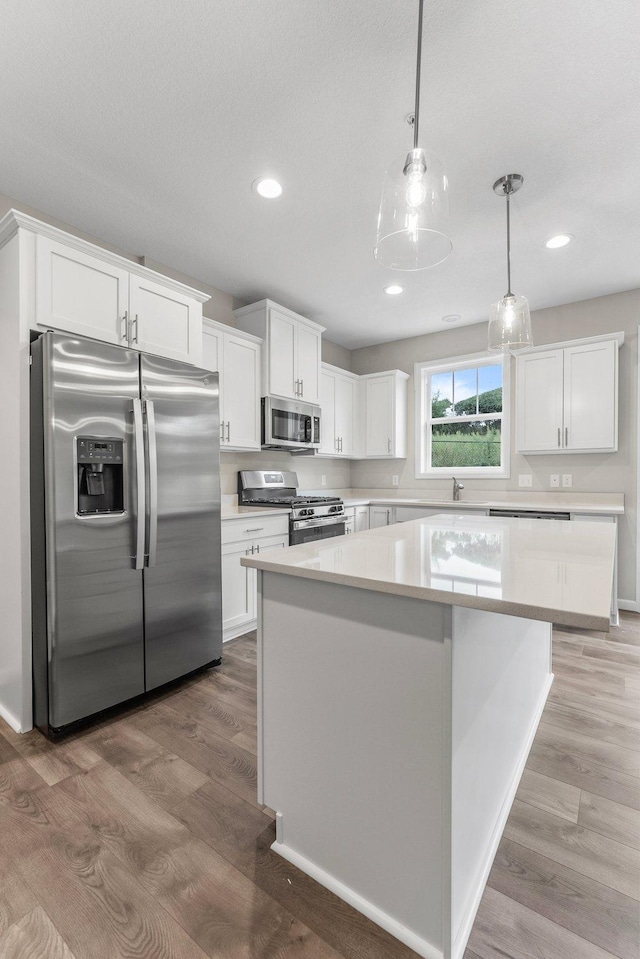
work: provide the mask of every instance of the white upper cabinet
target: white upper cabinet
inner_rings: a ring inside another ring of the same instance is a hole
[[[199,365],[202,360],[202,304],[208,297],[173,280],[31,218],[17,215],[18,223],[35,234],[35,292],[34,325],[40,328],[61,330]]]
[[[358,430],[358,376],[322,363],[320,398],[322,412],[321,421],[321,438],[320,455],[352,457],[356,455],[356,438]]]
[[[244,330],[264,340],[262,363],[262,382],[264,395],[274,395],[315,404],[320,402],[321,335],[325,328],[268,300],[263,300],[235,311],[239,329]]]
[[[517,356],[517,423],[518,453],[609,452],[617,450],[618,414],[617,410],[618,376],[618,338],[600,339],[580,342],[560,348],[531,352]]]
[[[220,450],[260,450],[261,441],[260,340],[254,337],[206,319],[203,328],[203,367],[219,372],[220,406]]]
[[[65,331],[95,338],[118,345],[127,345],[128,325],[129,274],[126,270],[87,253],[72,249],[46,236],[37,235],[36,240],[36,322],[39,327]]]
[[[364,424],[364,458],[405,458],[407,454],[407,392],[408,374],[398,370],[394,370],[376,374],[369,374],[361,377]]]
[[[202,345],[202,305],[191,296],[173,290],[158,281],[131,275],[129,290],[130,330],[130,345],[144,352],[154,353],[200,366]]]

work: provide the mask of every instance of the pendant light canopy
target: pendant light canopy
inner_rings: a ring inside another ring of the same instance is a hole
[[[441,159],[437,155],[418,146],[423,0],[419,0],[418,38],[417,51],[415,110],[413,117],[414,148],[393,163],[386,173],[378,218],[377,241],[374,253],[376,259],[382,266],[397,270],[412,271],[425,269],[443,261],[451,253],[452,243],[448,233],[448,186]]]
[[[488,336],[488,350],[493,351],[501,351],[506,352],[526,349],[533,346],[530,314],[528,301],[525,297],[514,295],[511,290],[510,212],[510,197],[523,186],[523,177],[518,174],[510,174],[502,177],[493,184],[494,193],[506,197],[507,231],[507,274],[508,286],[507,293],[499,300],[491,305],[489,317]]]

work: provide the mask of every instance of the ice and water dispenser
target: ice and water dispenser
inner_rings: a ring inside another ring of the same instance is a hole
[[[77,463],[77,487],[78,515],[84,515],[123,512],[124,506],[123,440],[92,437],[78,437],[76,441]]]

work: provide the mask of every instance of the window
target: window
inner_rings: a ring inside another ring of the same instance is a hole
[[[415,365],[416,399],[416,476],[456,475],[471,477],[509,477],[509,361],[484,356]]]

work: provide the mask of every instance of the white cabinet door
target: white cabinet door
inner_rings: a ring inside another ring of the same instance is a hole
[[[369,509],[369,527],[372,529],[392,525],[395,521],[394,508],[379,506],[371,506]]]
[[[223,632],[236,631],[246,623],[248,630],[256,617],[256,583],[255,570],[243,567],[240,563],[241,558],[251,553],[251,543],[244,541],[222,545],[222,594]]]
[[[365,393],[366,424],[365,429],[365,456],[373,456],[377,457],[390,456],[392,452],[393,436],[393,415],[394,383],[391,377],[385,376],[366,380]]]
[[[223,447],[260,450],[261,444],[260,393],[260,348],[258,344],[240,337],[224,334],[223,358],[224,380],[224,388],[221,420],[224,419],[223,438]]]
[[[222,373],[223,343],[223,336],[222,332],[215,331],[204,327],[203,332],[202,363],[204,369]]]
[[[295,378],[299,383],[298,394],[302,400],[309,403],[318,404],[320,400],[320,371],[321,349],[321,336],[318,332],[298,322],[296,332],[296,367]]]
[[[355,533],[369,529],[369,506],[361,506],[355,508]]]
[[[617,445],[616,373],[617,349],[615,341],[601,342],[566,348],[564,352],[564,448],[568,450],[615,450]]]
[[[129,272],[83,252],[77,251],[42,235],[36,236],[36,322],[39,327],[58,329],[119,345],[127,343],[127,318],[129,291]]]
[[[336,379],[334,375],[323,370],[321,374],[320,402],[321,410],[321,438],[320,453],[330,455],[336,455],[338,446],[335,425],[335,383]]]
[[[296,398],[296,348],[296,321],[288,316],[273,309],[269,309],[268,359],[269,381],[267,393],[289,398]]]
[[[519,452],[551,451],[561,449],[563,444],[563,350],[553,350],[535,354],[524,355],[517,358],[517,422],[518,448]]]
[[[349,378],[336,376],[335,381],[335,433],[339,441],[339,452],[343,455],[353,455],[355,446],[355,434],[354,421],[356,406],[356,383]]]
[[[131,325],[130,346],[145,352],[153,353],[200,366],[202,362],[202,304],[191,297],[168,288],[159,283],[131,274],[130,279],[129,304]]]

